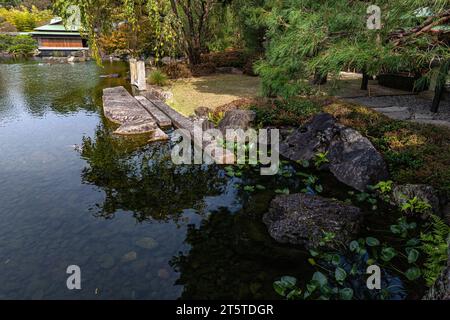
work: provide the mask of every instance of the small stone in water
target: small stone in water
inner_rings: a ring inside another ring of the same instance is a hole
[[[122,259],[123,262],[129,262],[133,261],[137,259],[137,253],[134,251],[132,251],[128,253],[123,256]]]
[[[136,243],[137,246],[144,249],[153,249],[157,247],[158,246],[158,242],[154,239],[149,237],[144,237],[146,238],[139,239]]]
[[[100,266],[105,269],[109,269],[113,267],[115,262],[113,257],[112,256],[108,254],[104,254],[99,258]]]
[[[158,276],[162,279],[168,279],[170,276],[169,272],[165,269],[160,269],[158,272]]]

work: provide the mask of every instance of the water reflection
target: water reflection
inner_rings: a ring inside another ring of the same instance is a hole
[[[311,270],[304,262],[307,256],[300,250],[279,246],[269,237],[267,231],[260,220],[245,213],[231,214],[226,208],[222,208],[203,221],[200,226],[190,225],[187,232],[186,242],[191,248],[188,253],[181,253],[173,258],[170,263],[181,275],[177,283],[184,286],[182,299],[278,299],[273,290],[272,283],[281,275],[289,274],[302,279],[310,274]]]
[[[175,166],[171,160],[170,153],[172,147],[170,143],[165,142],[148,145],[145,137],[135,139],[115,137],[110,129],[105,126],[99,126],[93,139],[89,137],[84,138],[82,148],[82,155],[89,166],[82,171],[82,182],[95,185],[103,190],[106,196],[103,203],[97,205],[97,215],[106,218],[112,218],[117,211],[123,210],[132,212],[135,219],[140,222],[147,220],[177,220],[181,215],[184,209],[192,208],[200,210],[203,205],[203,199],[208,196],[218,196],[225,190],[226,180],[215,166]]]
[[[161,299],[226,297],[237,298],[273,297],[272,280],[284,274],[298,275],[301,259],[297,251],[278,247],[269,238],[258,217],[265,209],[272,194],[258,198],[235,188],[233,179],[225,178],[223,170],[213,166],[190,166],[176,167],[170,162],[170,143],[147,144],[145,137],[126,139],[113,136],[111,127],[101,115],[101,92],[104,87],[126,84],[126,64],[107,64],[102,69],[92,63],[71,65],[51,65],[34,63],[0,64],[0,299]],[[66,287],[66,267],[73,264],[81,266],[83,278],[81,292],[68,291]],[[121,78],[102,79],[100,74],[121,73]]]

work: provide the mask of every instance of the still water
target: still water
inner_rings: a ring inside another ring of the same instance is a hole
[[[147,144],[145,138],[119,138],[112,135],[112,129],[101,113],[101,93],[103,88],[126,84],[126,64],[108,64],[101,68],[92,63],[74,64],[51,64],[29,62],[0,64],[0,299],[123,299],[276,298],[272,285],[274,280],[286,274],[301,277],[310,274],[303,253],[294,249],[280,247],[271,240],[261,222],[260,214],[266,210],[270,196],[263,193],[250,199],[236,188],[234,180],[226,177],[222,169],[212,166],[174,166],[170,160],[171,142]],[[68,265],[79,265],[82,273],[82,291],[69,291],[66,286]],[[101,78],[111,73],[120,73],[120,78]]]

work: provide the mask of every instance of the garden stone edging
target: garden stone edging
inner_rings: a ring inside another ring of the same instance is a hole
[[[357,234],[363,219],[363,215],[360,209],[342,202],[313,195],[301,194],[284,195],[278,196],[271,202],[269,212],[264,215],[263,221],[267,227],[272,238],[278,242],[286,244],[303,245],[307,248],[313,248],[318,247],[323,238],[323,232],[332,232],[336,236],[335,240],[345,243],[349,242],[355,234]]]
[[[338,123],[336,119],[331,115],[326,113],[319,113],[311,121],[302,127],[296,130],[281,143],[280,148],[281,155],[293,161],[313,161],[318,153],[327,153],[327,157],[329,161],[328,168],[339,181],[360,191],[366,191],[370,185],[376,185],[379,181],[387,180],[389,176],[386,164],[382,156],[375,148],[369,140],[361,135],[358,131]]]

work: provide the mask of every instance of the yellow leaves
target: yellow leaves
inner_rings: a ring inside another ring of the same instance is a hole
[[[22,5],[19,9],[14,8],[10,9],[4,8],[0,8],[0,18],[2,18],[9,23],[15,26],[17,30],[23,32],[32,31],[34,28],[47,22],[53,17],[51,11],[47,10],[39,11],[34,5],[30,10]]]

